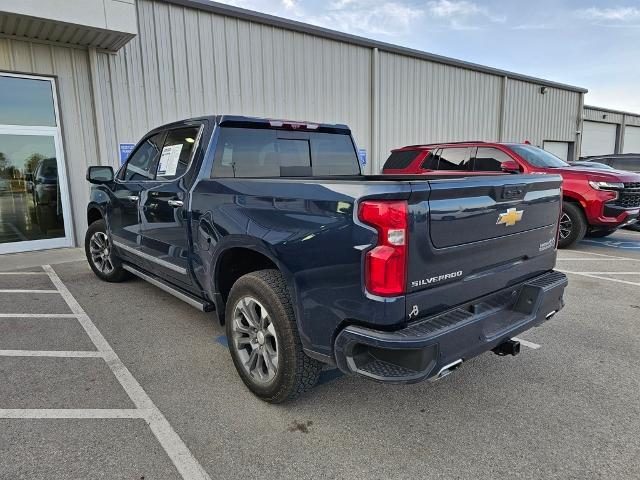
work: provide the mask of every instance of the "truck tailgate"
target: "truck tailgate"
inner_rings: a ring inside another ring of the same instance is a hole
[[[409,319],[443,310],[520,282],[554,268],[556,252],[555,248],[557,225],[561,207],[561,177],[556,175],[502,175],[455,179],[429,180],[427,189],[415,183],[409,205],[410,212],[408,276],[407,280],[407,315]]]

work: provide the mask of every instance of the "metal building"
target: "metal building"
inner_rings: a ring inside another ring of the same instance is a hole
[[[569,159],[579,152],[584,89],[430,54],[203,0],[0,0],[0,156],[0,253],[81,244],[86,227],[85,210],[89,188],[83,177],[87,165],[100,163],[118,166],[122,155],[149,129],[176,119],[208,113],[230,113],[349,124],[368,161],[364,171],[377,173],[391,148],[414,143],[462,140],[530,141]]]
[[[592,106],[585,106],[582,133],[582,143],[580,156],[588,156],[625,153],[640,153],[640,114],[621,111]]]

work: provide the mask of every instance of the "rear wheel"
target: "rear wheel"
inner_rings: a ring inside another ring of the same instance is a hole
[[[587,231],[587,224],[586,219],[580,207],[573,203],[565,202],[563,204],[559,228],[559,235],[558,248],[566,248],[583,239]]]
[[[250,273],[239,278],[231,289],[226,306],[226,331],[231,355],[235,366],[244,383],[256,396],[270,403],[279,403],[296,397],[316,384],[323,364],[309,357],[304,353],[297,329],[297,324],[286,284],[280,271],[270,269]]]
[[[89,264],[94,273],[101,279],[108,282],[120,282],[126,279],[129,275],[127,271],[122,268],[122,262],[116,254],[113,248],[111,240],[106,230],[106,225],[103,218],[92,223],[88,228],[85,237],[85,253]]]
[[[640,221],[625,227],[628,229],[633,231],[640,232]]]

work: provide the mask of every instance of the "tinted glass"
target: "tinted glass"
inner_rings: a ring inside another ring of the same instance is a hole
[[[429,152],[423,161],[422,165],[421,166],[422,169],[431,170],[437,170],[438,168],[440,156],[438,151],[436,155],[432,152]]]
[[[544,150],[532,145],[520,144],[512,144],[508,147],[533,166],[544,168],[560,168],[567,167],[570,165],[552,154]]]
[[[347,135],[341,135],[322,133],[314,133],[311,138],[312,174],[319,176],[330,176],[359,175],[360,171],[358,158],[351,137]]]
[[[162,132],[147,138],[131,155],[120,176],[121,179],[126,181],[145,180],[150,180],[154,178],[154,172],[163,144],[166,132]]]
[[[219,177],[266,177],[328,175],[356,175],[360,173],[358,158],[350,137],[346,135],[319,133],[305,134],[298,138],[276,130],[256,129],[223,128],[219,137],[214,164],[213,175]],[[286,136],[290,138],[277,138]]]
[[[477,171],[502,171],[501,166],[504,161],[514,161],[507,154],[495,148],[478,147],[474,162],[474,169]]]
[[[390,169],[403,169],[407,168],[420,152],[415,150],[411,150],[409,151],[402,151],[392,152],[386,161],[384,165],[383,170]]]
[[[634,171],[640,171],[640,157],[636,157],[634,158],[620,158],[612,159],[610,164],[613,168],[621,170]]]
[[[0,134],[0,243],[6,243],[65,237],[64,219],[54,137],[50,135],[26,135]]]
[[[443,148],[439,158],[438,170],[445,170],[468,171],[472,169],[470,164],[468,148],[463,147],[461,148]]]
[[[156,179],[161,180],[171,180],[180,177],[187,171],[192,155],[198,135],[199,127],[195,126],[193,127],[187,127],[168,131],[157,165],[157,170]]]
[[[34,79],[4,76],[0,76],[0,124],[35,126],[56,126],[53,98],[52,85],[50,81]]]

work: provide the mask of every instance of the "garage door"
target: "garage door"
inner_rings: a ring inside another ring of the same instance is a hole
[[[616,135],[616,125],[600,122],[584,121],[582,136],[581,156],[587,156],[611,154],[615,153]]]
[[[568,160],[569,148],[569,142],[547,141],[543,141],[543,149],[566,161]]]
[[[626,126],[624,136],[623,153],[640,153],[640,127]]]

